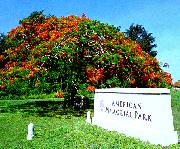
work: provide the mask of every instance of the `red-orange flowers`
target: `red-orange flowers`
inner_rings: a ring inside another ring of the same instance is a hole
[[[0,86],[1,90],[4,90],[6,88],[4,87],[6,86],[2,85]]]
[[[54,41],[56,39],[60,37],[60,33],[58,31],[54,30],[50,32],[50,37],[51,35],[50,41]]]
[[[91,83],[95,84],[99,81],[103,80],[104,76],[103,77],[104,72],[104,68],[96,69],[88,67],[86,70],[87,76],[87,78]]]
[[[55,96],[58,98],[64,98],[64,92],[62,91],[57,91]]]
[[[85,89],[88,91],[93,92],[95,91],[95,87],[93,86],[89,86]]]

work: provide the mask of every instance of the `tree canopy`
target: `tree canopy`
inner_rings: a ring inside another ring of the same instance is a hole
[[[69,92],[71,90],[72,82],[75,83],[78,89],[78,94],[83,94],[94,91],[95,88],[118,87],[166,87],[171,86],[172,80],[171,75],[163,71],[160,67],[158,60],[143,50],[137,42],[125,37],[123,33],[119,32],[117,28],[111,25],[102,23],[95,20],[91,20],[85,16],[80,17],[76,16],[70,16],[57,18],[56,16],[46,16],[41,12],[34,12],[28,17],[20,21],[20,25],[10,31],[5,39],[8,46],[0,55],[3,65],[0,71],[0,83],[1,89],[0,93],[1,97],[9,95],[21,95],[47,93],[55,92],[59,90],[65,92]]]
[[[142,50],[146,52],[155,57],[157,55],[157,51],[155,51],[152,49],[158,46],[155,43],[154,45],[155,39],[152,35],[152,33],[148,33],[142,25],[137,25],[139,24],[135,25],[133,23],[125,33],[126,37],[128,37],[133,40],[137,42],[141,46]]]

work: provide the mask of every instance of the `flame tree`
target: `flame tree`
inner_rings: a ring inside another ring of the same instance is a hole
[[[0,71],[0,94],[3,99],[4,96],[25,95],[55,92],[61,90],[64,92],[68,92],[74,82],[79,90],[92,92],[95,88],[118,87],[171,87],[172,82],[171,75],[165,72],[161,69],[158,60],[154,57],[142,50],[139,44],[129,38],[125,38],[123,33],[119,32],[117,28],[111,25],[102,23],[95,20],[91,20],[84,15],[82,17],[74,16],[70,16],[57,18],[56,16],[46,16],[41,12],[33,12],[30,16],[20,21],[20,25],[10,31],[3,40],[3,48],[0,56],[0,60],[2,65]]]

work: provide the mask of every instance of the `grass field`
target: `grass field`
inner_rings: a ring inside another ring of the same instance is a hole
[[[172,105],[172,110],[174,121],[174,126],[176,131],[180,132],[180,91],[178,90],[173,90],[171,93],[172,100],[171,107]]]
[[[0,103],[0,149],[29,148],[41,149],[64,148],[93,148],[109,148],[136,149],[160,149],[163,147],[149,144],[150,143],[143,142],[131,137],[126,137],[125,135],[114,132],[108,132],[105,130],[85,123],[85,113],[81,112],[76,112],[71,109],[62,110],[62,100],[54,99],[43,100],[37,99],[39,100],[34,100],[17,100],[15,101],[11,100],[5,101],[1,100]],[[174,120],[175,129],[180,132],[180,91],[172,91],[172,105]],[[31,122],[33,122],[35,126],[35,130],[34,131],[35,135],[32,141],[26,141],[27,131],[27,125]],[[178,145],[173,145],[164,148],[178,148]],[[89,109],[92,111],[94,109]]]

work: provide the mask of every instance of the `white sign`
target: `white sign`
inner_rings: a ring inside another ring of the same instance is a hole
[[[169,145],[178,143],[177,131],[174,131],[173,120],[171,106],[171,98],[169,89],[159,88],[109,88],[107,89],[95,89],[94,110],[94,116],[92,120],[93,124],[104,128],[113,131],[117,131],[125,134],[125,135],[139,138],[140,140],[147,141],[153,144],[160,144],[164,146],[168,146]]]

